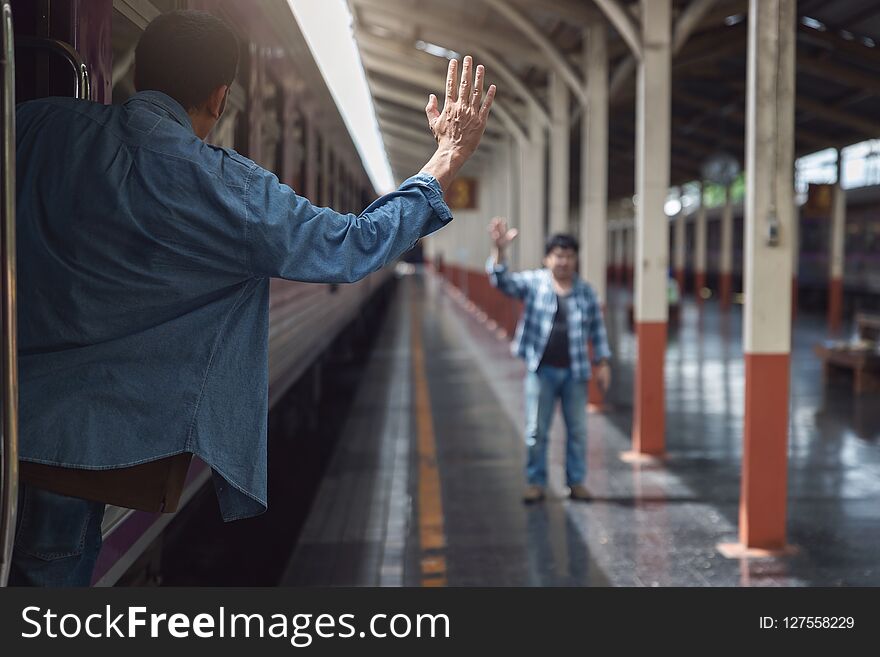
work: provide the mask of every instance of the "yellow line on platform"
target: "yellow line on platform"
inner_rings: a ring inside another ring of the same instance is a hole
[[[446,560],[442,551],[445,547],[444,519],[442,505],[440,477],[437,465],[435,437],[422,338],[421,305],[417,290],[413,285],[411,309],[411,342],[413,366],[413,378],[415,385],[415,402],[418,454],[418,501],[419,535],[422,556],[420,561],[422,578],[422,586],[435,587],[446,585]]]

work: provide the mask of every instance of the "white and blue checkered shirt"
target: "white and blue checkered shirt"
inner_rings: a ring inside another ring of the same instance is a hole
[[[496,265],[491,257],[485,266],[492,285],[507,295],[522,300],[524,304],[524,312],[519,321],[511,348],[513,354],[524,359],[530,371],[537,370],[547,344],[557,310],[557,295],[553,287],[551,273],[546,269],[533,270],[511,273],[505,265]],[[592,346],[594,363],[611,358],[602,312],[592,286],[576,276],[571,294],[566,297],[570,359],[572,374],[575,379],[587,381],[590,377],[591,370],[587,349],[588,339]]]

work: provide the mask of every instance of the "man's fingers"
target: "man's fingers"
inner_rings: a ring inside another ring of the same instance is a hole
[[[496,87],[494,84],[489,86],[486,96],[479,114],[481,121],[487,121],[496,92]]]
[[[458,98],[465,102],[470,102],[469,96],[471,88],[472,60],[472,56],[465,56],[463,63],[461,79]]]
[[[445,101],[447,105],[456,102],[457,98],[457,71],[458,61],[455,59],[451,59],[448,68],[446,84],[446,97]]]
[[[518,235],[518,229],[514,228],[511,229],[506,232],[506,237],[508,241],[513,241]]]
[[[483,65],[477,65],[471,102],[472,106],[475,110],[479,110],[483,93],[483,80],[485,71]]]
[[[429,127],[431,127],[433,133],[433,125],[435,120],[439,117],[438,100],[434,94],[430,94],[428,103],[425,109]]]

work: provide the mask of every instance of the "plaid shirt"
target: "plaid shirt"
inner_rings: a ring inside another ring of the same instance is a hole
[[[522,300],[524,304],[524,312],[518,324],[511,348],[513,354],[524,359],[530,371],[537,370],[547,344],[557,310],[557,296],[553,286],[550,272],[546,269],[510,273],[505,265],[496,265],[491,257],[486,266],[492,285],[507,295]],[[588,283],[576,276],[571,294],[565,297],[568,304],[568,328],[570,356],[572,375],[579,380],[589,380],[591,372],[587,349],[587,340],[592,344],[594,363],[610,358],[611,354],[601,310],[595,293]]]

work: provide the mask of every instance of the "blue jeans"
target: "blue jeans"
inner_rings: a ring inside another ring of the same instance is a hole
[[[528,483],[543,486],[547,485],[547,441],[557,398],[560,399],[567,432],[566,449],[566,483],[570,486],[583,483],[586,476],[586,382],[572,378],[571,369],[540,366],[537,371],[528,373],[525,386],[526,414],[526,435],[527,457],[526,474]]]
[[[19,497],[14,550],[9,581],[10,586],[67,587],[89,586],[102,542],[101,526],[105,508],[104,503],[65,496],[22,484],[19,488]]]

